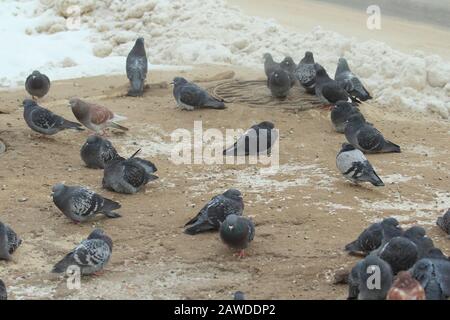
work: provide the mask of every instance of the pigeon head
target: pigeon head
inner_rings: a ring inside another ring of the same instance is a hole
[[[345,58],[341,58],[338,60],[338,64],[336,74],[338,74],[342,72],[349,71],[350,71],[347,61]]]
[[[230,198],[236,200],[242,200],[242,194],[239,190],[235,189],[230,189],[223,193],[223,195],[228,198]]]
[[[336,101],[335,107],[336,109],[340,109],[344,111],[355,110],[355,111],[357,110],[355,106],[353,104],[346,101],[338,101],[337,103]]]
[[[22,104],[24,108],[32,107],[37,105],[35,101],[30,99],[25,99]]]
[[[55,198],[56,195],[56,197],[63,193],[66,187],[63,183],[58,183],[52,187],[52,194]]]
[[[258,125],[259,128],[264,129],[271,130],[275,128],[273,127],[275,127],[273,123],[268,121],[264,121],[259,124]]]
[[[239,291],[236,291],[234,294],[234,300],[245,300],[245,296],[243,292]]]
[[[82,99],[76,98],[71,98],[69,101],[69,107],[73,108],[80,107],[80,106],[84,105],[81,100]]]
[[[235,234],[239,234],[243,231],[242,228],[242,224],[239,224],[239,216],[238,216],[234,214],[231,214],[227,216],[223,224],[222,225],[222,229],[226,232],[230,234],[237,233]]]
[[[86,143],[90,144],[94,144],[99,142],[103,140],[102,138],[96,135],[92,135],[87,138]]]
[[[296,66],[294,61],[293,61],[292,57],[288,56],[287,58],[286,56],[280,64],[281,67],[285,70],[290,71],[294,71],[294,70]]]
[[[418,239],[424,237],[426,234],[426,232],[424,228],[419,226],[413,226],[404,232],[404,236],[410,239]]]
[[[146,54],[145,51],[144,39],[143,37],[139,37],[135,42],[135,43],[131,51],[132,54],[135,55],[139,56],[143,56]]]
[[[273,61],[273,58],[271,54],[269,53],[265,53],[263,56],[264,60],[267,61]]]
[[[315,62],[314,59],[313,53],[309,51],[307,51],[306,53],[305,51],[305,55],[304,58],[299,62],[303,63],[312,64]]]
[[[314,66],[314,68],[316,72],[316,76],[319,78],[329,78],[328,74],[325,69],[324,67],[317,63],[315,63]]]
[[[412,275],[415,279],[422,283],[426,281],[432,277],[434,270],[434,266],[431,260],[427,259],[421,259],[415,264],[413,268]]]
[[[113,245],[112,240],[109,236],[106,235],[102,229],[94,229],[96,230],[92,231],[90,235],[88,236],[88,240],[97,239],[102,240],[106,242],[112,251],[112,249]]]
[[[270,77],[270,81],[274,81],[276,83],[280,84],[280,85],[288,83],[292,82],[291,81],[289,75],[286,71],[280,68],[275,71],[274,71]]]
[[[144,38],[143,37],[139,37],[138,39],[137,37],[136,44],[138,44],[143,45],[144,43]]]
[[[343,143],[341,149],[340,153],[341,152],[344,152],[353,150],[357,149],[354,146],[348,143]]]
[[[383,226],[384,235],[388,240],[394,237],[399,236],[402,234],[402,230],[397,219],[393,218],[386,218],[381,222],[382,228]]]
[[[41,76],[41,73],[39,71],[35,70],[36,71],[33,71],[31,75],[33,79],[34,79]]]
[[[182,77],[175,77],[173,80],[172,84],[175,86],[178,86],[183,85],[189,82],[184,78]]]

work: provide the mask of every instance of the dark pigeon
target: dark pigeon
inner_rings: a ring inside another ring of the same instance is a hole
[[[220,224],[224,222],[227,216],[231,214],[242,215],[244,207],[244,204],[241,192],[235,189],[230,189],[225,192],[212,198],[200,211],[196,216],[185,224],[185,233],[187,234],[194,235],[201,232],[212,230],[219,230]]]
[[[352,103],[344,101],[338,101],[333,107],[331,111],[331,119],[333,126],[338,133],[344,133],[346,124],[346,122],[350,117],[352,115],[356,113],[360,113],[359,109]]]
[[[120,157],[116,150],[110,141],[97,135],[92,135],[87,138],[85,143],[82,147],[80,153],[82,159],[88,168],[97,169],[104,169],[105,163],[111,160],[116,159]]]
[[[0,300],[7,300],[8,296],[7,297],[7,292],[6,287],[3,281],[0,278]]]
[[[68,129],[73,129],[77,130],[82,131],[84,130],[81,124],[69,121],[60,116],[59,116],[48,110],[39,106],[35,101],[28,99],[23,101],[24,112],[23,116],[27,124],[32,130],[45,135],[53,135],[63,130]]]
[[[0,260],[12,260],[12,255],[17,249],[21,245],[22,241],[16,233],[8,226],[0,222]]]
[[[120,193],[131,194],[136,193],[143,189],[148,182],[158,179],[158,176],[154,175],[157,170],[156,166],[152,162],[139,158],[135,157],[139,150],[128,159],[120,158],[113,159],[105,163],[103,182],[103,188]]]
[[[120,204],[104,197],[84,187],[74,186],[67,186],[61,183],[55,185],[52,189],[53,202],[60,211],[74,222],[83,222],[89,219],[99,213],[103,214],[109,218],[117,218],[122,216],[119,214],[112,211],[121,208]]]
[[[370,94],[356,75],[351,72],[347,62],[345,58],[339,58],[337,69],[335,75],[335,79],[341,87],[345,89],[351,96],[358,99],[362,101],[368,100],[372,98]]]
[[[414,242],[405,237],[399,236],[400,237],[395,237],[390,240],[380,248],[373,253],[378,255],[382,259],[389,263],[394,274],[396,274],[401,271],[405,271],[411,268],[418,259],[419,255],[418,249]]]
[[[325,69],[320,65],[316,63],[314,66],[316,73],[316,82],[315,91],[316,95],[320,100],[323,103],[327,105],[333,105],[339,101],[346,101],[350,103],[353,102],[349,94],[334,80],[329,77]]]
[[[51,84],[49,79],[46,75],[41,73],[38,71],[33,71],[31,75],[28,76],[25,82],[25,87],[27,92],[31,95],[34,100],[36,98],[34,97],[40,98],[44,97],[49,91],[50,87]]]
[[[267,121],[265,121],[253,126],[248,130],[235,142],[233,146],[223,151],[223,155],[241,156],[256,155],[267,152],[269,155],[273,145],[276,141],[278,137],[278,132],[274,128],[274,124]]]
[[[364,117],[360,114],[356,113],[351,116],[347,121],[344,133],[349,143],[360,150],[365,153],[387,153],[392,152],[397,153],[401,152],[400,146],[397,145],[385,139],[380,131],[365,121]]]
[[[441,259],[430,259],[429,258],[420,260],[411,268],[411,272],[414,278],[420,282],[425,291],[427,300],[447,300],[450,295],[450,261]]]
[[[418,249],[418,259],[420,259],[426,256],[430,251],[430,250],[434,248],[434,244],[431,238],[428,237],[424,228],[419,226],[413,226],[405,231],[403,235],[405,237],[415,243]]]
[[[134,46],[130,52],[127,57],[126,64],[126,70],[127,76],[130,82],[130,89],[127,94],[134,97],[143,95],[144,85],[147,74],[148,68],[148,62],[145,49],[144,43],[144,39],[142,37],[137,39]]]
[[[286,71],[281,68],[277,69],[269,76],[267,84],[270,90],[273,97],[281,99],[285,99],[287,97],[292,86],[292,76]]]
[[[301,86],[305,89],[307,93],[311,94],[315,94],[316,77],[316,73],[314,64],[315,64],[313,53],[308,51],[306,52],[304,57],[299,63],[294,73],[295,76],[299,82]]]
[[[173,95],[176,101],[178,107],[179,107],[183,110],[191,111],[198,108],[225,109],[225,105],[223,100],[219,100],[213,97],[205,90],[197,86],[196,84],[188,82],[187,80],[181,77],[175,77],[172,83],[174,86],[173,91]]]
[[[225,244],[231,248],[240,250],[237,255],[242,259],[245,255],[245,250],[248,246],[251,241],[253,241],[255,233],[255,225],[251,220],[241,216],[235,214],[231,214],[226,217],[225,221],[221,224],[220,229],[220,237]]]

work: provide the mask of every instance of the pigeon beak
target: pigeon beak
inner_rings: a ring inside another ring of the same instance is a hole
[[[229,228],[229,229],[231,232],[234,228],[234,226],[230,225]]]
[[[175,83],[173,81],[169,84],[171,85],[174,85]]]

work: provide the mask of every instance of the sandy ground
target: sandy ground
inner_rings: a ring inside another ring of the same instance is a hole
[[[78,153],[87,136],[86,132],[65,131],[49,138],[41,138],[25,125],[19,104],[26,95],[23,90],[0,93],[1,106],[0,123],[0,138],[5,141],[8,149],[0,158],[0,219],[14,228],[25,240],[11,262],[0,261],[0,277],[7,283],[11,299],[130,299],[187,299],[196,298],[229,299],[235,290],[244,291],[249,299],[342,299],[346,297],[346,286],[331,284],[335,270],[352,266],[358,260],[343,252],[342,247],[356,237],[365,226],[378,219],[389,216],[396,216],[405,225],[420,224],[424,226],[437,245],[450,255],[450,242],[434,224],[435,218],[450,206],[449,179],[450,174],[449,149],[450,126],[448,122],[429,116],[367,106],[362,107],[363,112],[386,136],[402,146],[402,154],[370,155],[369,159],[385,182],[387,187],[377,189],[369,185],[357,187],[345,181],[335,169],[335,156],[345,138],[332,130],[328,111],[314,109],[298,112],[284,110],[276,107],[254,108],[238,103],[230,103],[227,110],[180,111],[175,106],[170,87],[153,85],[143,98],[122,97],[126,90],[126,79],[122,76],[89,78],[54,82],[51,93],[40,102],[55,112],[73,120],[67,101],[68,97],[78,96],[104,105],[129,118],[125,123],[131,130],[124,135],[110,133],[110,138],[121,153],[130,154],[142,146],[144,156],[157,164],[160,179],[137,195],[123,195],[101,190],[102,170],[85,169]],[[194,120],[203,120],[203,128],[247,128],[263,119],[273,121],[280,130],[280,169],[275,173],[261,165],[174,165],[169,158],[171,147],[170,133],[177,128],[193,129]],[[253,217],[257,226],[256,236],[245,259],[239,260],[221,243],[217,233],[202,234],[194,237],[183,234],[182,227],[211,197],[232,186],[244,192],[245,214]],[[114,240],[113,258],[101,277],[83,278],[81,290],[67,290],[65,281],[51,277],[49,272],[53,264],[89,234],[93,227],[103,228]],[[102,219],[80,225],[72,224],[53,204],[50,195],[52,185],[62,181],[74,185],[83,185],[122,203],[122,218],[111,220]],[[190,79],[206,79],[230,68],[203,66],[183,74]],[[154,72],[150,76],[151,83],[168,82],[174,77],[174,72]],[[235,68],[237,79],[260,79],[263,73]],[[199,82],[207,88],[215,83]]]
[[[227,0],[230,5],[235,5],[248,14],[268,18],[272,18],[283,25],[300,32],[308,32],[318,25],[327,30],[332,30],[349,37],[355,37],[363,41],[374,40],[385,42],[393,48],[408,53],[419,50],[429,54],[437,54],[450,61],[450,42],[442,40],[450,38],[450,30],[447,28],[409,20],[384,14],[383,7],[381,9],[381,30],[369,30],[366,25],[368,15],[365,10],[345,6],[341,6],[321,1],[301,0]],[[352,2],[349,0],[345,0],[341,2]]]

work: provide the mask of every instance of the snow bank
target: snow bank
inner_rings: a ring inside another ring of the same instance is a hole
[[[78,66],[89,63],[88,69],[94,69],[100,73],[123,71],[123,64],[118,66],[108,63],[110,70],[102,69],[102,61],[110,61],[111,57],[125,57],[139,34],[145,38],[150,62],[154,64],[188,65],[204,63],[243,65],[262,69],[262,54],[270,51],[277,59],[290,54],[298,62],[306,50],[313,51],[317,60],[333,75],[338,57],[347,57],[353,71],[361,76],[371,90],[376,101],[385,106],[399,106],[426,112],[435,112],[446,118],[450,116],[450,63],[435,55],[427,56],[421,52],[406,54],[394,50],[382,42],[370,41],[359,41],[318,27],[308,33],[294,33],[281,26],[274,21],[248,16],[235,8],[228,6],[224,0],[132,0],[128,1],[114,0],[42,0],[34,9],[33,28],[24,28],[34,45],[27,46],[35,51],[35,45],[39,45],[39,37],[60,37],[63,44],[69,47],[67,51]],[[69,31],[64,23],[73,20],[74,7],[80,14],[80,31]],[[25,44],[20,51],[21,55],[30,57]],[[46,60],[59,61],[50,55]]]

